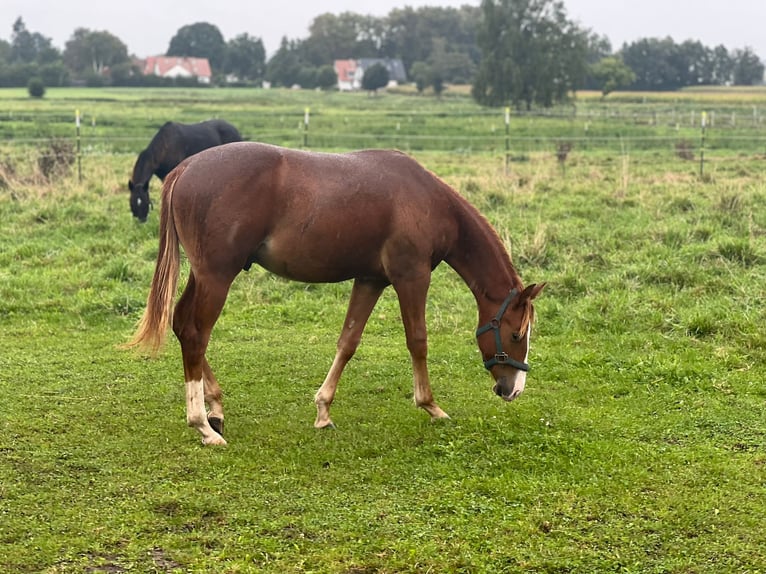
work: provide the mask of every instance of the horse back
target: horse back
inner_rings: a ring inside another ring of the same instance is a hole
[[[234,126],[223,120],[211,120],[211,124],[217,132],[219,137],[220,143],[221,144],[243,141],[243,139],[239,131]]]
[[[241,269],[255,263],[288,278],[313,282],[339,281],[361,276],[391,281],[392,267],[433,267],[445,256],[457,233],[452,190],[405,154],[383,150],[372,150],[342,154],[313,153],[256,143],[244,142],[206,150],[188,159],[178,168],[182,171],[175,186],[173,210],[182,244],[194,265],[194,256],[188,253],[211,251],[226,253],[225,267]]]

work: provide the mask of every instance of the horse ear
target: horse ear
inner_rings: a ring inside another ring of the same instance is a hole
[[[531,284],[525,288],[521,295],[520,300],[523,301],[529,300],[530,301],[534,300],[537,297],[547,284],[548,283],[543,282],[538,284]]]

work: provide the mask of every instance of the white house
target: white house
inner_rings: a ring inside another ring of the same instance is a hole
[[[166,78],[189,77],[196,77],[199,83],[208,84],[212,81],[212,74],[209,62],[206,58],[178,57],[173,56],[153,56],[147,58],[144,62],[143,71],[144,75],[155,75]]]
[[[395,86],[401,83],[407,83],[407,78],[403,62],[399,59],[385,58],[362,58],[355,60],[335,60],[334,64],[334,68],[338,78],[338,89],[341,91],[350,91],[362,89],[362,82],[365,71],[374,65],[379,63],[384,65],[389,73],[389,86]]]

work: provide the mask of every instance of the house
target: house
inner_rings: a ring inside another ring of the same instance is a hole
[[[356,68],[356,60],[335,60],[334,65],[334,69],[338,78],[338,87],[339,91],[351,91],[360,87],[361,81],[355,89],[354,79]]]
[[[355,60],[336,60],[334,63],[334,68],[338,78],[338,90],[343,91],[361,90],[362,85],[362,81],[365,71],[374,65],[379,63],[384,65],[389,73],[389,87],[408,82],[406,73],[403,63],[400,59],[388,58],[362,58]]]
[[[212,79],[212,73],[208,59],[204,58],[200,58],[169,56],[150,56],[144,61],[143,70],[143,75],[155,75],[166,78],[189,77],[196,77],[199,83],[210,84]]]

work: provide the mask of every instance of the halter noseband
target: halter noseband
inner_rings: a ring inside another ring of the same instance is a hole
[[[529,364],[515,360],[503,351],[500,333],[500,322],[511,301],[515,297],[518,292],[516,288],[513,288],[500,307],[498,312],[494,318],[488,323],[478,328],[475,335],[477,337],[493,329],[495,337],[496,353],[494,357],[483,362],[486,369],[490,369],[497,364],[502,364],[509,365],[521,371],[529,371]]]

